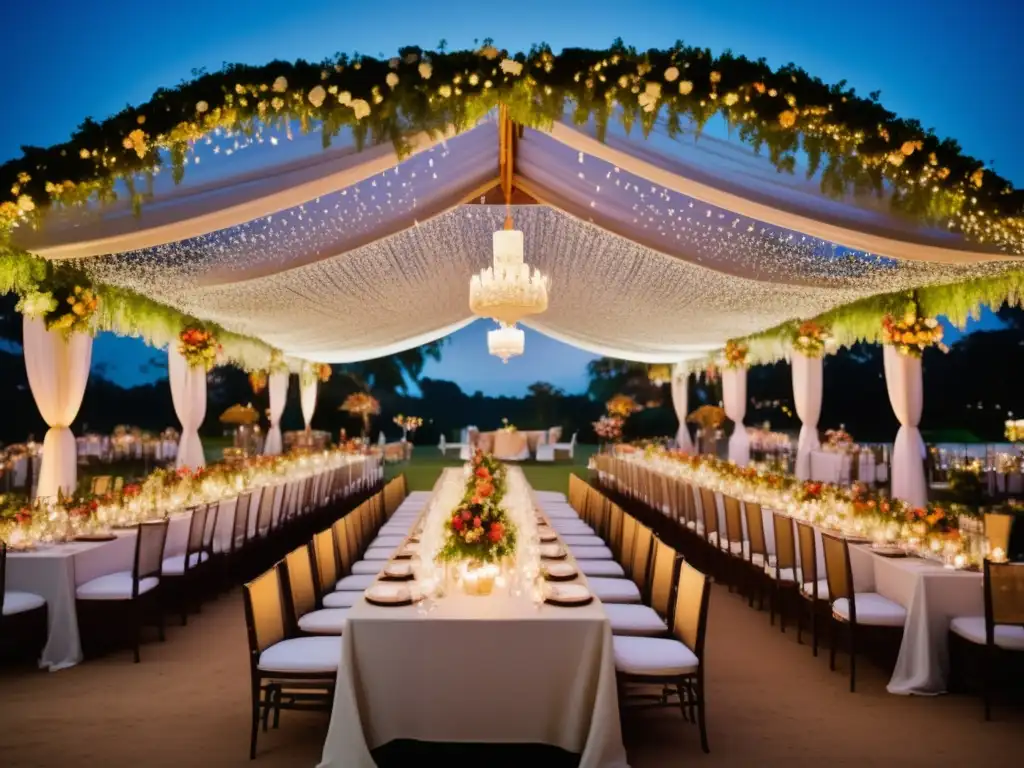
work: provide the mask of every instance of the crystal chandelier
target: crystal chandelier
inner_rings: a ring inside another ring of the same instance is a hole
[[[495,232],[493,236],[493,266],[486,268],[470,279],[470,309],[475,315],[491,318],[505,326],[513,326],[524,317],[546,311],[548,304],[549,278],[524,263],[524,241],[523,232],[511,229],[511,219],[507,219],[505,230]]]
[[[489,331],[487,337],[488,350],[491,355],[498,357],[506,364],[511,357],[522,355],[525,347],[525,336],[524,331],[514,326],[506,325],[502,323],[499,328]]]

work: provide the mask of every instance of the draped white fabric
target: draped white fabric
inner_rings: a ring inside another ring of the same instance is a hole
[[[796,458],[795,474],[798,479],[805,480],[810,478],[810,454],[820,446],[817,426],[821,410],[823,391],[823,359],[808,357],[794,350],[791,362],[794,399],[797,414],[802,424],[800,432]]]
[[[198,431],[203,422],[206,412],[207,386],[207,370],[202,367],[191,367],[173,344],[168,349],[168,375],[174,408],[181,426],[181,433],[176,461],[176,467],[198,468],[205,466],[206,462],[202,444]]]
[[[729,440],[728,453],[729,460],[740,466],[745,466],[749,461],[749,439],[743,422],[745,415],[747,400],[747,368],[741,368],[731,369],[727,368],[722,371],[723,405],[727,417],[734,422],[734,430]]]
[[[308,431],[311,427],[311,423],[315,410],[317,398],[318,386],[318,380],[314,377],[310,377],[309,381],[302,382],[300,378],[300,401],[305,427]]]
[[[269,397],[269,408],[270,428],[267,434],[264,449],[264,455],[277,455],[281,453],[283,448],[280,421],[286,403],[290,374],[286,372],[275,372],[270,375],[268,387]]]
[[[923,407],[923,378],[921,358],[901,355],[890,344],[883,347],[883,357],[886,386],[893,410],[901,425],[896,437],[893,450],[891,488],[893,497],[902,499],[915,506],[925,506],[927,502],[927,487],[924,466],[924,442],[918,427]]]
[[[694,453],[694,448],[686,423],[686,417],[688,413],[688,395],[689,373],[687,369],[679,365],[673,366],[671,385],[671,392],[673,404],[679,423],[676,439],[677,448],[688,453]]]
[[[69,427],[76,417],[83,398],[91,364],[92,338],[89,334],[75,333],[65,337],[64,333],[47,331],[44,320],[25,316],[23,322],[23,348],[28,381],[35,401],[41,415],[50,428],[45,437],[36,493],[37,498],[56,497],[59,491],[67,495],[75,492],[77,481],[77,450],[75,438]]]

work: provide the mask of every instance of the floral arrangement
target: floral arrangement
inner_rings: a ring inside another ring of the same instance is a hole
[[[747,345],[741,342],[731,340],[726,343],[724,351],[724,367],[731,369],[739,369],[748,366],[749,349]]]
[[[63,285],[61,281],[53,281],[48,285],[26,293],[19,300],[16,309],[26,316],[43,318],[47,330],[63,332],[66,336],[75,333],[91,333],[94,329],[94,316],[100,304],[100,300],[90,285],[78,283]]]
[[[720,406],[704,405],[696,409],[687,416],[687,422],[696,424],[703,429],[717,429],[721,427],[727,419],[725,412]]]
[[[935,318],[919,318],[916,311],[910,310],[900,319],[896,319],[891,315],[886,315],[882,320],[882,342],[892,346],[903,356],[920,357],[924,350],[932,346],[937,346],[944,351],[948,350],[942,343],[943,329]]]
[[[393,418],[393,422],[403,430],[403,437],[405,432],[414,432],[423,425],[423,420],[421,417],[413,416],[407,416],[400,414]]]
[[[477,452],[471,463],[471,474],[467,481],[464,499],[455,509],[445,525],[445,541],[437,555],[437,560],[441,562],[467,561],[476,564],[497,562],[515,553],[516,541],[516,528],[500,504],[504,491],[504,465],[500,465],[493,457]]]
[[[506,432],[511,433],[516,432],[517,428],[514,424],[510,423],[508,419],[503,417],[502,420],[502,425],[501,429]]]
[[[642,410],[642,406],[639,405],[632,396],[625,394],[617,394],[606,402],[606,409],[609,416],[616,417],[625,420],[634,413]]]
[[[318,381],[321,383],[325,383],[329,381],[333,373],[332,367],[328,364],[324,363],[314,364],[314,367]]]
[[[825,448],[832,450],[846,450],[854,446],[854,441],[852,437],[841,425],[839,429],[826,430],[825,435]]]
[[[794,330],[792,346],[795,351],[809,358],[820,358],[824,356],[827,348],[832,343],[832,337],[824,326],[813,320],[808,320],[800,323]]]
[[[300,382],[303,387],[309,386],[315,382],[325,383],[330,380],[333,370],[329,364],[307,362],[303,364],[300,374]]]
[[[1024,440],[1024,419],[1020,420],[1007,420],[1005,423],[1005,436],[1008,441],[1015,443]]]
[[[208,371],[215,366],[221,349],[214,335],[211,331],[201,328],[192,327],[184,329],[179,335],[178,350],[191,368],[203,368]]]
[[[379,401],[370,394],[366,392],[356,392],[349,395],[340,407],[340,410],[346,411],[350,414],[361,418],[363,425],[363,434],[365,438],[369,431],[371,417],[380,413],[380,406]]]
[[[254,394],[258,395],[265,390],[268,384],[268,375],[266,371],[261,369],[251,372],[248,377],[250,385]]]
[[[593,427],[596,435],[604,442],[616,442],[622,439],[623,431],[623,421],[620,417],[604,415],[597,422],[593,422]]]
[[[672,375],[672,371],[670,366],[666,364],[655,364],[649,366],[647,371],[649,381],[656,386],[662,386],[671,381]]]

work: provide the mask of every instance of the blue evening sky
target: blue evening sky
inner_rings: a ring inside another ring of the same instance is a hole
[[[605,46],[618,36],[637,48],[666,47],[678,39],[719,52],[728,48],[753,58],[764,56],[772,66],[792,61],[829,83],[845,79],[861,93],[880,90],[886,107],[956,140],[970,153],[984,160],[1018,186],[1024,184],[1024,157],[1019,149],[1019,127],[1024,119],[1024,47],[1018,43],[1024,24],[1024,3],[1019,0],[903,0],[859,0],[855,5],[814,0],[618,1],[592,0],[518,0],[513,3],[482,3],[478,0],[443,0],[437,4],[392,0],[381,3],[248,0],[236,3],[118,3],[111,0],[56,0],[52,2],[16,3],[4,12],[4,58],[13,69],[3,85],[8,112],[0,124],[0,161],[16,155],[23,143],[44,146],[64,140],[86,115],[102,119],[128,103],[144,102],[155,90],[189,78],[192,68],[218,69],[223,62],[264,63],[275,58],[319,60],[338,52],[392,55],[400,45],[435,46],[443,37],[452,48],[472,46],[475,38],[494,37],[496,45],[518,51],[543,40],[555,48]],[[454,380],[469,392],[479,389],[488,394],[522,394],[528,384],[542,379],[574,392],[585,387],[585,364],[593,356],[528,331],[526,355],[505,365],[485,355],[485,324],[477,322],[452,337],[440,363],[429,362],[425,375]],[[94,346],[94,368],[129,386],[161,375],[162,356],[137,341],[103,335]],[[979,327],[995,327],[999,322],[988,313]]]

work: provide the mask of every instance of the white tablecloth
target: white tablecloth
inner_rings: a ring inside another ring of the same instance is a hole
[[[422,606],[381,608],[360,600],[348,614],[329,733],[320,766],[339,768],[374,768],[370,750],[396,739],[449,742],[536,743],[556,746],[581,755],[580,768],[627,768],[621,737],[610,626],[599,600],[580,608],[537,607],[529,596],[514,597],[498,586],[492,596],[476,597],[453,592],[433,602],[431,611]],[[451,511],[434,504],[426,513],[445,515]]]
[[[820,450],[810,452],[810,479],[814,481],[826,482],[836,484],[848,484],[852,482],[851,469],[853,461],[851,454],[838,451],[827,451]],[[875,458],[873,453],[866,451],[858,454],[858,475],[856,479],[860,482],[869,483],[882,482],[886,480],[886,468],[882,466],[876,468]]]

